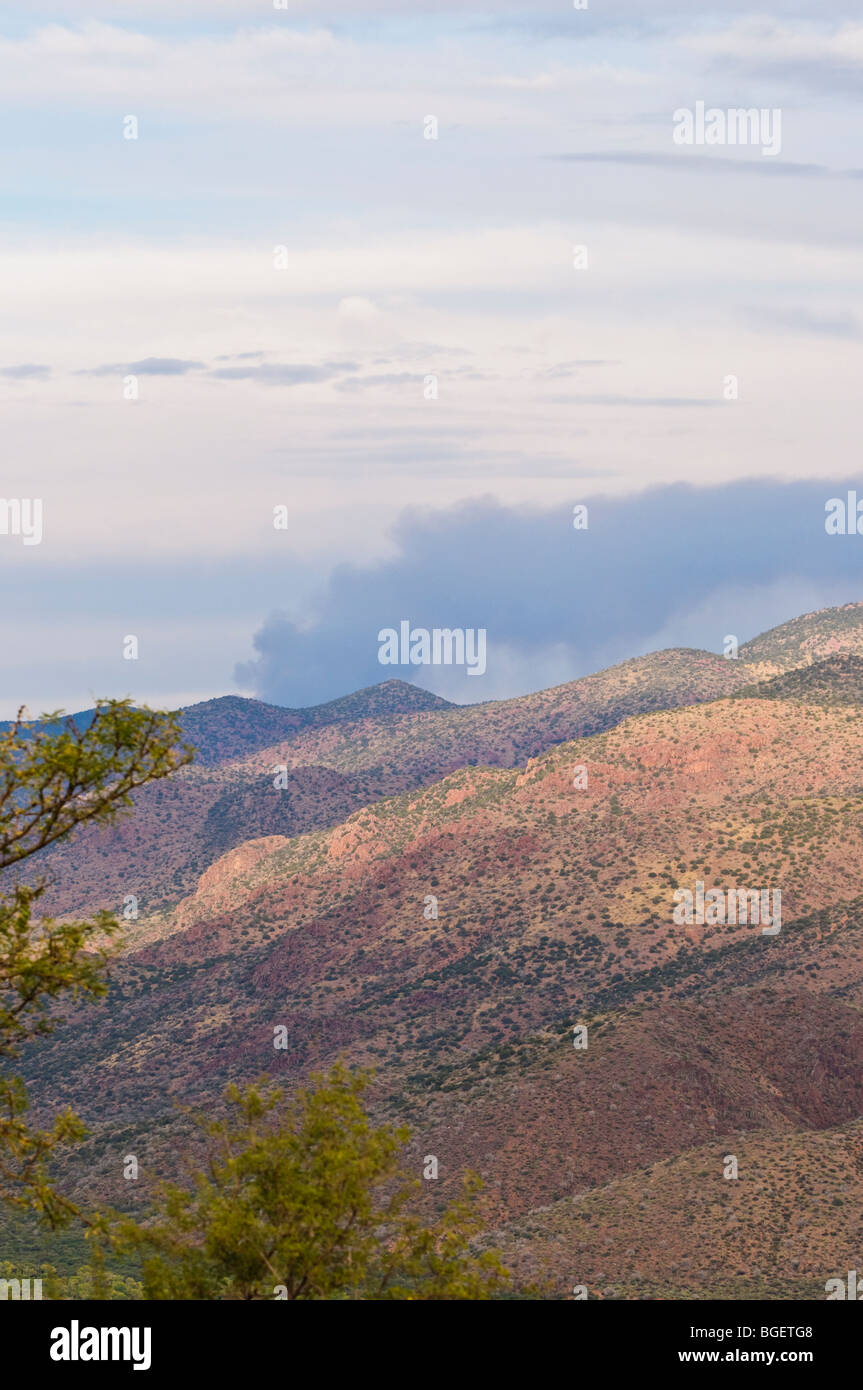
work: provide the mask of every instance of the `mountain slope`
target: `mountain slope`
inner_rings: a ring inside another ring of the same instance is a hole
[[[714,1139],[721,1146],[757,1130],[775,1138],[850,1122],[863,1110],[863,902],[860,897],[863,725],[857,709],[759,699],[727,700],[632,718],[607,733],[554,748],[520,770],[464,769],[431,786],[359,811],[338,827],[292,838],[264,837],[232,851],[208,870],[197,890],[174,910],[136,923],[107,1009],[82,1011],[28,1060],[33,1080],[50,1073],[54,1103],[72,1101],[96,1128],[87,1182],[111,1191],[111,1132],[142,1125],[152,1172],[171,1173],[177,1137],[169,1097],[214,1104],[225,1081],[269,1071],[291,1083],[344,1052],[353,1063],[377,1063],[380,1113],[407,1115],[418,1135],[416,1157],[435,1152],[442,1162],[442,1196],[466,1164],[485,1174],[489,1222],[511,1221],[574,1193],[603,1187]],[[673,890],[701,879],[707,886],[781,889],[783,929],[773,938],[750,925],[676,925]],[[571,1046],[573,1024],[588,1024],[590,1043],[584,1055]],[[288,1027],[288,1051],[273,1052],[273,1028]],[[702,1297],[708,1285],[695,1271],[687,1287]],[[587,768],[587,788],[573,785],[573,767]],[[437,899],[438,917],[424,915],[430,894]]]
[[[205,758],[161,784],[141,789],[134,797],[134,816],[110,830],[88,830],[40,856],[34,867],[53,879],[45,910],[66,913],[119,908],[127,894],[134,893],[143,908],[161,907],[188,892],[213,859],[242,840],[264,834],[294,834],[339,823],[354,810],[390,795],[430,783],[455,769],[476,764],[512,767],[560,742],[607,728],[633,713],[704,700],[739,689],[750,677],[739,664],[711,654],[683,650],[654,654],[538,694],[474,706],[448,706],[419,689],[394,681],[311,711],[282,711],[229,697],[183,712],[185,733],[203,740]],[[290,732],[282,741],[224,761],[224,752],[269,737],[285,715]]]
[[[185,732],[197,748],[196,765],[177,774],[169,783],[137,792],[133,827],[81,834],[74,847],[61,845],[45,853],[35,868],[52,880],[45,909],[58,914],[117,908],[131,892],[146,910],[167,905],[189,891],[213,859],[245,839],[268,834],[292,835],[338,823],[354,810],[393,794],[431,783],[456,769],[473,765],[514,767],[560,743],[606,730],[635,714],[688,705],[747,691],[789,667],[805,667],[821,653],[845,644],[854,660],[857,642],[863,655],[863,603],[804,616],[746,643],[737,661],[690,649],[673,649],[638,658],[567,684],[516,699],[459,707],[401,680],[391,680],[317,707],[292,711],[236,696],[213,700],[180,711]],[[833,672],[826,677],[834,699],[852,699],[858,676],[846,669],[842,696]],[[277,789],[273,780],[280,767],[290,774]],[[786,687],[774,686],[762,693],[781,695]]]
[[[512,1269],[523,1277],[544,1276],[557,1297],[566,1297],[573,1285],[587,1286],[589,1297],[686,1298],[824,1299],[826,1282],[859,1268],[863,1232],[863,1119],[824,1130],[722,1138],[614,1182],[601,1190],[560,1201],[489,1237]],[[729,1148],[738,1162],[738,1178],[724,1177]]]
[[[322,725],[235,763],[186,774],[200,801],[193,826],[208,825],[197,883],[133,923],[105,1005],[68,1010],[63,1028],[29,1050],[23,1064],[40,1117],[69,1101],[93,1127],[93,1137],[67,1176],[78,1193],[118,1203],[131,1200],[116,1153],[136,1151],[142,1164],[139,1203],[157,1178],[175,1176],[188,1129],[175,1100],[216,1108],[225,1083],[269,1073],[290,1087],[338,1057],[378,1068],[373,1101],[378,1116],[409,1120],[415,1136],[408,1159],[417,1174],[426,1153],[440,1158],[440,1181],[424,1185],[424,1201],[435,1205],[454,1192],[465,1166],[482,1172],[487,1226],[498,1233],[521,1278],[547,1278],[554,1298],[582,1282],[596,1295],[631,1297],[823,1297],[824,1279],[842,1274],[859,1240],[859,1124],[863,1109],[863,727],[856,653],[839,652],[751,686],[752,666],[699,653],[665,653],[520,701]],[[675,919],[676,892],[764,891],[779,933],[764,935],[761,923]],[[296,818],[339,814],[339,799],[392,789],[335,822],[297,831],[277,816],[270,758],[288,766]],[[532,738],[551,743],[517,765],[446,766],[456,750],[515,760]],[[714,681],[720,698],[621,716],[625,706],[702,691]],[[137,827],[142,870],[154,858],[154,820]],[[740,1182],[721,1177],[725,1154],[740,1159]],[[273,1029],[285,1025],[289,1046],[276,1052]],[[575,1026],[587,1027],[587,1049],[573,1047]],[[591,732],[559,742],[557,735],[574,726]]]
[[[761,662],[770,663],[782,670],[798,667],[844,652],[863,656],[863,602],[856,602],[839,607],[820,610],[801,616],[767,631],[745,643],[739,648],[739,657],[747,662]]]
[[[738,694],[741,698],[756,698],[790,700],[799,700],[806,703],[854,705],[863,705],[863,656],[846,652],[817,661],[808,666],[793,668],[758,684],[744,687]]]
[[[455,709],[451,703],[419,687],[400,680],[389,680],[322,705],[299,709],[282,708],[239,696],[220,697],[181,709],[179,713],[184,735],[196,748],[196,763],[201,767],[234,761],[256,751],[296,737],[301,731],[369,719],[381,719],[428,710]]]

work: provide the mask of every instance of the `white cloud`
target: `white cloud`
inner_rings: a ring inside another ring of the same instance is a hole
[[[349,296],[340,300],[337,307],[338,314],[347,320],[365,322],[376,319],[380,316],[380,309],[369,299],[362,296]]]
[[[160,120],[173,115],[198,124],[252,120],[300,124],[306,129],[344,125],[350,129],[378,124],[416,123],[419,139],[424,115],[432,110],[449,131],[463,123],[501,130],[511,123],[515,102],[521,129],[537,125],[554,128],[547,111],[534,105],[536,91],[557,93],[564,102],[575,94],[596,114],[617,109],[622,88],[642,89],[650,79],[637,69],[587,61],[557,66],[550,76],[522,45],[484,28],[461,35],[443,28],[417,43],[398,42],[386,29],[355,35],[322,27],[308,28],[274,22],[215,33],[140,31],[91,19],[75,27],[52,23],[22,36],[0,38],[0,105],[54,107],[62,103],[77,110],[118,109]]]
[[[804,23],[792,26],[766,18],[749,18],[717,31],[686,36],[684,42],[689,49],[714,58],[731,59],[761,68],[768,68],[772,65],[800,64],[805,65],[823,64],[863,66],[863,24],[846,24],[831,30],[823,24]]]
[[[125,106],[140,100],[212,117],[214,102],[227,103],[235,109],[245,103],[258,109],[291,92],[291,83],[305,87],[309,64],[340,53],[346,61],[351,45],[339,42],[325,29],[309,31],[288,29],[250,30],[219,36],[157,36],[91,20],[76,29],[52,24],[21,38],[0,38],[0,86],[3,102],[76,101],[90,105],[124,99]]]

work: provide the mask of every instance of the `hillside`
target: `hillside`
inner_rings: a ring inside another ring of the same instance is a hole
[[[863,656],[852,653],[842,653],[815,662],[811,665],[792,669],[760,683],[745,687],[737,694],[743,698],[757,698],[788,700],[799,700],[805,703],[853,705],[863,704]]]
[[[209,826],[196,882],[133,922],[105,1005],[69,1010],[63,1028],[31,1049],[23,1064],[41,1115],[71,1102],[92,1126],[92,1137],[66,1176],[78,1192],[121,1204],[131,1199],[117,1164],[118,1145],[139,1155],[143,1171],[133,1199],[141,1203],[158,1177],[173,1177],[189,1129],[175,1102],[217,1106],[225,1083],[269,1072],[290,1086],[339,1057],[376,1068],[375,1111],[411,1123],[415,1171],[429,1152],[440,1158],[440,1180],[424,1191],[429,1204],[451,1195],[466,1166],[483,1174],[485,1216],[521,1278],[546,1280],[550,1297],[566,1297],[576,1282],[605,1297],[818,1297],[859,1247],[860,1122],[863,1115],[863,707],[853,699],[859,674],[855,653],[836,653],[751,686],[751,665],[689,652],[659,654],[517,702],[390,715],[389,726],[370,718],[305,729],[276,750],[290,770],[297,819],[327,811],[334,821],[298,831],[264,815],[272,747],[239,762],[177,777],[162,795],[201,795],[197,825]],[[762,890],[782,929],[765,935],[761,923],[675,919],[676,892]],[[136,817],[127,828],[144,866],[175,842]],[[340,816],[338,801],[370,790],[396,789]],[[448,768],[453,752],[483,746],[489,761]],[[722,1157],[738,1155],[741,1179],[722,1178]],[[288,1028],[288,1050],[273,1050],[274,1027]],[[573,1047],[575,1025],[587,1027],[587,1049]],[[638,708],[676,696],[678,708]],[[521,761],[532,738],[547,745]],[[714,699],[691,700],[714,684]]]
[[[163,907],[189,892],[213,859],[246,839],[269,834],[293,835],[338,824],[353,811],[388,796],[430,783],[456,769],[471,765],[513,767],[563,741],[611,727],[630,714],[704,700],[739,689],[752,674],[735,663],[709,653],[682,650],[654,654],[556,688],[511,700],[464,707],[453,706],[398,680],[308,711],[282,711],[232,696],[181,712],[186,735],[202,740],[204,756],[165,783],[141,789],[134,797],[135,813],[112,830],[83,831],[73,844],[61,844],[34,862],[35,870],[52,877],[45,908],[55,914],[117,908],[131,891],[146,910]],[[278,768],[289,769],[285,785],[273,785]],[[279,727],[281,742],[258,746]]]
[[[559,747],[518,770],[466,769],[427,789],[378,803],[333,830],[253,841],[217,862],[176,910],[137,923],[108,1008],[80,1013],[30,1063],[52,1077],[53,1099],[75,1103],[95,1127],[88,1184],[111,1184],[111,1132],[133,1126],[155,1172],[171,1171],[176,1137],[170,1098],[214,1102],[225,1082],[268,1070],[290,1081],[342,1053],[380,1068],[378,1105],[412,1120],[422,1151],[440,1154],[443,1192],[467,1163],[484,1173],[489,1221],[513,1220],[577,1191],[589,1191],[704,1143],[762,1130],[773,1137],[850,1122],[862,1113],[863,921],[858,872],[863,854],[859,771],[863,732],[855,712],[789,702],[724,700],[713,704],[632,719],[607,734]],[[782,930],[774,939],[748,925],[681,927],[672,923],[673,889],[700,879],[710,884],[782,888]],[[572,1047],[571,1028],[587,1022],[591,1043],[584,1057]],[[273,1026],[289,1027],[288,1052],[272,1052]],[[572,767],[588,768],[588,789],[573,788]],[[428,893],[438,897],[438,919],[423,916]]]
[[[841,607],[820,610],[793,619],[754,638],[740,647],[738,656],[747,662],[759,662],[770,663],[783,670],[806,665],[840,653],[848,653],[863,656],[863,602],[855,602]]]
[[[355,810],[388,796],[426,785],[464,766],[516,767],[556,745],[607,730],[633,715],[694,704],[737,693],[781,694],[782,686],[760,686],[841,646],[853,659],[858,642],[863,660],[863,603],[798,618],[744,645],[737,661],[692,649],[670,649],[631,660],[579,680],[515,699],[458,707],[402,680],[391,680],[317,707],[291,710],[231,695],[180,710],[184,733],[196,747],[196,762],[165,784],[136,792],[134,820],[109,831],[84,832],[72,847],[62,844],[44,854],[33,869],[51,880],[45,910],[60,914],[104,909],[117,910],[129,892],[135,894],[143,911],[163,908],[189,892],[213,859],[248,838],[274,834],[291,836],[337,824]],[[286,786],[273,787],[277,768],[289,768]],[[839,691],[835,669],[826,677],[831,691]],[[851,691],[852,672],[846,670],[843,689]]]
[[[589,1298],[688,1298],[696,1287],[701,1298],[824,1299],[826,1281],[858,1268],[863,1231],[863,1119],[846,1125],[815,1131],[725,1137],[623,1178],[598,1191],[563,1200],[489,1237],[514,1271],[528,1277],[543,1277],[559,1298],[577,1284],[587,1286]],[[723,1159],[732,1148],[738,1161],[738,1178],[725,1179]]]
[[[197,766],[210,766],[239,759],[257,751],[294,738],[305,730],[371,719],[386,719],[419,711],[452,709],[450,702],[401,680],[389,680],[319,706],[299,709],[282,708],[239,696],[224,696],[184,708],[178,712],[185,737],[195,746]]]

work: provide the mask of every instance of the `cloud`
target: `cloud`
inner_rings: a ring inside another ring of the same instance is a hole
[[[625,498],[579,497],[589,508],[588,530],[573,530],[571,506],[542,511],[514,510],[488,497],[441,511],[404,513],[395,528],[396,556],[375,565],[336,567],[303,623],[275,611],[254,636],[255,658],[237,665],[235,679],[265,699],[292,705],[310,704],[397,675],[460,700],[477,701],[570,679],[652,648],[659,634],[664,645],[680,641],[720,651],[727,632],[746,640],[764,627],[795,616],[801,592],[812,596],[812,606],[860,598],[863,539],[825,534],[825,502],[855,484],[761,480],[700,489],[685,485],[666,486]],[[380,666],[377,632],[406,620],[423,628],[486,628],[488,645],[488,674],[476,678],[443,666]]]
[[[859,178],[863,170],[834,170],[823,164],[785,161],[765,161],[761,156],[744,154],[737,156],[692,154],[681,150],[677,153],[634,151],[597,151],[556,154],[548,157],[564,162],[608,164],[618,164],[657,168],[679,172],[713,172],[723,174],[750,173],[764,173],[782,177],[826,178]]]
[[[761,306],[747,310],[747,318],[755,327],[773,332],[832,337],[849,340],[859,340],[861,336],[861,325],[856,316],[845,312],[830,314],[792,306],[786,308]]]
[[[51,368],[43,364],[23,363],[25,364],[12,365],[0,368],[0,377],[18,380],[36,379],[41,380],[47,379],[51,373]]]
[[[206,366],[203,362],[184,359],[152,357],[133,362],[106,364],[93,368],[83,370],[80,375],[103,376],[125,373],[147,376],[182,376],[192,371],[201,370]]]
[[[122,97],[149,106],[154,103],[192,114],[201,102],[203,115],[214,90],[230,91],[233,111],[261,111],[276,95],[280,84],[295,78],[298,84],[309,64],[335,56],[343,46],[326,30],[273,25],[224,33],[194,32],[185,34],[151,33],[90,19],[71,27],[53,23],[40,27],[23,36],[0,36],[0,73],[3,104],[14,101],[30,104],[41,99],[76,104],[116,103]],[[346,56],[351,45],[343,45]]]
[[[248,380],[270,385],[289,386],[308,383],[327,381],[342,373],[358,370],[358,364],[350,361],[341,362],[335,361],[319,365],[307,364],[263,364],[253,366],[215,369],[210,372],[210,376],[223,380]]]
[[[263,243],[254,250],[216,241],[198,252],[178,243],[160,247],[145,242],[62,248],[52,260],[44,247],[11,249],[5,255],[8,273],[3,302],[30,311],[38,293],[64,314],[95,303],[105,316],[118,295],[142,317],[175,326],[203,306],[212,315],[229,282],[234,302],[257,309],[268,333],[258,341],[274,344],[284,341],[285,294],[293,312],[325,312],[328,332],[343,323],[333,312],[333,300],[347,281],[362,281],[401,301],[397,333],[376,348],[376,357],[391,351],[402,360],[424,361],[429,354],[469,347],[478,356],[474,342],[457,339],[462,324],[452,322],[453,305],[474,316],[478,309],[495,316],[522,320],[536,305],[541,312],[556,297],[558,312],[565,312],[560,296],[576,293],[589,302],[601,273],[601,291],[612,285],[631,291],[663,293],[665,313],[669,290],[688,296],[691,286],[725,292],[730,281],[744,287],[764,285],[764,265],[748,234],[736,223],[693,231],[685,226],[639,227],[635,256],[632,227],[624,222],[594,221],[586,213],[579,224],[579,240],[591,249],[591,270],[573,272],[573,230],[562,221],[496,226],[479,219],[461,231],[431,229],[423,235],[368,235],[365,239],[324,241],[319,237],[292,253],[292,270],[275,273],[269,247]],[[796,230],[776,225],[764,254],[776,281],[784,285],[844,288],[860,269],[859,239],[846,247],[830,247],[801,240]],[[358,353],[326,337],[326,361]],[[629,303],[610,304],[603,297],[601,318],[626,315]],[[444,328],[452,336],[448,347],[417,329]],[[850,213],[832,230],[849,238],[855,224]],[[622,353],[589,350],[584,356],[620,357]],[[134,259],[137,273],[130,285],[128,262]],[[716,200],[728,210],[722,190]]]
[[[552,397],[555,402],[578,405],[676,409],[725,407],[725,400],[710,398],[668,397],[648,397],[618,394],[593,394]]]
[[[747,18],[723,30],[689,36],[685,41],[688,48],[701,56],[711,58],[718,69],[781,79],[796,86],[804,85],[816,90],[859,95],[863,64],[863,24],[851,23],[829,28],[829,14],[823,13],[820,24],[787,25],[769,18]]]
[[[115,562],[107,562],[84,544],[67,563],[54,563],[46,546],[34,547],[40,562],[22,571],[31,552],[0,546],[0,589],[17,597],[0,612],[0,645],[5,653],[3,690],[0,694],[0,719],[11,718],[22,702],[33,711],[56,708],[81,709],[91,707],[96,696],[134,696],[135,700],[172,706],[232,690],[232,665],[274,593],[283,585],[301,612],[327,572],[317,561],[260,546],[242,558],[231,555],[162,557],[155,563],[149,547],[131,546]],[[131,663],[122,659],[123,636],[132,632],[140,638],[140,660]],[[168,490],[156,489],[163,511]]]
[[[535,95],[535,79],[516,72],[509,88],[491,85],[500,75],[500,64],[490,55],[490,28],[481,21],[453,32],[453,17],[423,23],[421,40],[406,44],[404,32],[392,32],[388,25],[336,24],[332,30],[321,25],[321,11],[283,17],[257,0],[257,24],[178,26],[152,24],[138,12],[128,26],[90,18],[74,25],[54,22],[35,27],[25,34],[0,34],[0,106],[59,106],[69,113],[84,109],[123,110],[139,115],[142,138],[168,118],[180,116],[197,125],[221,124],[228,108],[232,123],[261,120],[332,128],[341,124],[381,128],[413,122],[420,138],[425,109],[417,93],[441,92],[449,130],[466,120],[493,129],[506,117],[514,99],[527,107]],[[582,75],[601,91],[611,76],[606,63]],[[453,62],[454,42],[465,34],[470,52],[469,61]],[[520,67],[526,58],[505,34],[498,40]],[[618,81],[634,80],[624,71]]]
[[[345,372],[359,371],[359,364],[352,361],[328,361],[321,364],[264,363],[259,360],[266,354],[261,351],[219,355],[215,360],[236,362],[244,365],[209,368],[208,375],[221,381],[253,381],[269,385],[282,385],[287,386],[330,380]],[[179,377],[194,372],[207,370],[207,364],[202,361],[187,359],[150,357],[136,362],[103,364],[92,368],[83,369],[77,374],[91,376],[106,376],[127,373],[145,376]],[[7,375],[35,375],[49,369],[25,368],[9,368]]]
[[[267,385],[290,386],[331,380],[343,373],[359,370],[359,364],[351,361],[328,361],[321,364],[298,364],[262,363],[263,351],[219,355],[216,360],[244,363],[238,366],[209,368],[208,375],[222,381],[253,381]],[[150,357],[136,362],[105,364],[80,371],[78,375],[105,376],[126,373],[147,376],[184,376],[189,373],[208,369],[205,362],[187,359]],[[9,374],[35,375],[37,369],[8,369]]]
[[[590,366],[620,365],[612,359],[577,359],[572,361],[558,363],[533,373],[534,377],[538,380],[552,380],[579,374],[580,369]]]
[[[490,12],[494,14],[494,24],[521,21],[527,24],[557,21],[558,28],[578,39],[587,23],[630,27],[639,20],[645,28],[654,28],[661,17],[717,15],[717,0],[657,0],[646,19],[643,0],[618,0],[574,14],[561,16],[560,0],[496,0],[492,7],[487,0],[439,0],[434,12],[470,17],[488,27]],[[318,0],[291,0],[289,10],[273,13],[270,3],[262,4],[262,0],[185,0],[180,11],[175,0],[89,0],[86,7],[88,15],[140,20],[145,13],[148,18],[210,24],[214,18],[243,22],[244,27],[258,22],[269,27],[280,19],[285,23],[319,14]],[[361,19],[366,16],[416,19],[415,0],[328,0],[327,14]],[[32,0],[27,13],[55,21],[62,16],[78,21],[82,8],[81,0]],[[771,9],[776,14],[811,16],[811,0],[772,0]],[[858,14],[856,0],[822,0],[820,12],[829,17]],[[724,0],[720,14],[751,10],[751,0]]]
[[[356,320],[364,322],[377,319],[380,315],[380,310],[370,299],[360,296],[347,296],[340,300],[337,307],[337,311],[340,316],[349,320]]]
[[[338,383],[337,389],[341,391],[356,392],[366,389],[420,383],[424,381],[424,375],[415,373],[403,372],[399,373],[391,373],[375,374],[359,378],[351,378]]]

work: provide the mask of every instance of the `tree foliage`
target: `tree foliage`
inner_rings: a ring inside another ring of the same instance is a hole
[[[419,1185],[399,1172],[399,1154],[408,1136],[406,1129],[372,1125],[361,1100],[370,1078],[337,1065],[326,1078],[319,1077],[287,1101],[282,1090],[261,1083],[246,1089],[228,1088],[226,1118],[196,1120],[207,1139],[210,1158],[189,1189],[173,1185],[162,1188],[160,1205],[142,1225],[128,1218],[119,1222],[116,1239],[121,1248],[142,1255],[144,1298],[181,1300],[346,1299],[386,1300],[485,1299],[507,1287],[508,1275],[494,1253],[472,1254],[470,1241],[481,1226],[472,1199],[479,1183],[469,1176],[461,1196],[429,1224],[410,1210]]]
[[[39,1264],[5,1261],[0,1261],[0,1281],[7,1280],[7,1298],[15,1299],[18,1295],[14,1284],[22,1285],[25,1280],[30,1280],[29,1299],[40,1298],[47,1301],[136,1301],[142,1298],[141,1284],[130,1277],[104,1269],[97,1258],[87,1265],[80,1265],[74,1273],[60,1276],[54,1266],[48,1263]],[[36,1281],[41,1281],[41,1288],[37,1290]]]
[[[132,707],[129,700],[99,700],[88,723],[83,727],[57,713],[44,715],[38,722],[25,722],[23,712],[0,739],[0,1064],[15,1056],[29,1038],[52,1031],[56,1021],[50,1010],[59,996],[100,998],[106,991],[105,968],[119,925],[110,913],[100,911],[89,920],[60,922],[38,915],[38,902],[47,884],[37,875],[24,879],[19,867],[86,824],[109,825],[129,803],[134,789],[165,776],[192,759],[192,749],[181,743],[181,732],[174,716]],[[81,1140],[84,1128],[68,1109],[58,1116],[50,1130],[35,1130],[27,1119],[27,1093],[23,1082],[5,1067],[0,1077],[0,1198],[38,1210],[55,1224],[74,1212],[74,1206],[56,1193],[46,1174],[46,1162],[55,1148]]]

